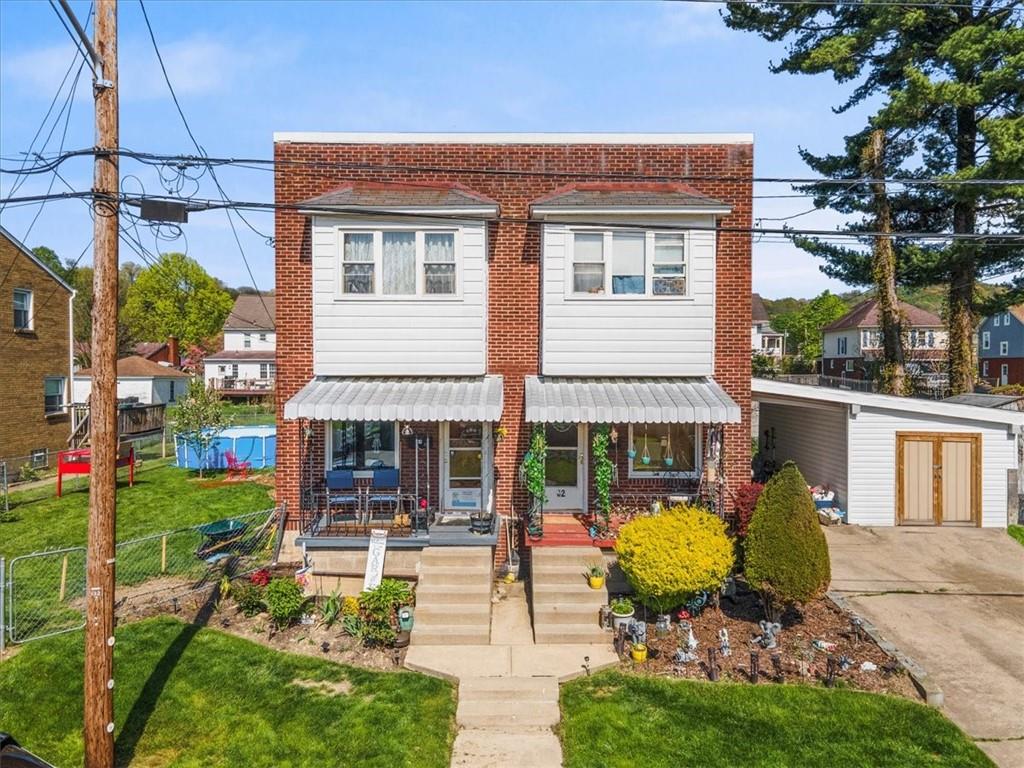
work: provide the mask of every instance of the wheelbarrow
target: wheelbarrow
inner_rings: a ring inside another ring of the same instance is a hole
[[[248,523],[234,519],[225,519],[201,526],[198,530],[203,537],[203,541],[196,552],[196,556],[210,564],[214,564],[225,558],[232,557],[234,545],[242,539],[249,526]]]

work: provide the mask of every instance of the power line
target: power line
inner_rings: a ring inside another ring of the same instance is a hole
[[[981,10],[976,4],[957,2],[941,2],[921,0],[911,0],[907,2],[901,2],[885,0],[673,0],[673,2],[703,4],[717,4],[721,5],[736,4],[755,6],[761,5],[840,7],[863,7],[867,8],[876,7],[884,8],[888,7],[929,8],[937,10],[950,9],[962,9]],[[1016,12],[1022,9],[1018,6],[1014,5],[996,7],[992,10],[997,13],[1004,10]]]

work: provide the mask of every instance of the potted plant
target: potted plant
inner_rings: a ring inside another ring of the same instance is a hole
[[[637,663],[646,663],[648,650],[647,645],[643,643],[632,644],[631,653],[632,660]]]
[[[589,566],[586,573],[590,589],[597,590],[604,588],[606,576],[603,564],[595,564]]]
[[[635,613],[635,609],[631,600],[625,597],[620,597],[612,601],[610,606],[612,614],[613,626],[613,630],[618,631],[619,626],[627,626]]]

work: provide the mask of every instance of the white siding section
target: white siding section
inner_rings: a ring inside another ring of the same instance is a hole
[[[838,357],[843,358],[852,358],[861,357],[860,334],[860,329],[849,329],[841,331],[831,331],[823,334],[823,355],[825,359]],[[840,353],[838,347],[840,338],[846,338],[847,347],[845,353]]]
[[[840,508],[847,509],[849,493],[847,458],[847,419],[845,406],[784,405],[762,402],[759,411],[760,446],[763,452],[765,430],[775,429],[775,460],[780,467],[787,460],[794,460],[809,485],[826,485],[835,490]]]
[[[478,222],[445,225],[445,229],[457,228],[456,251],[459,296],[450,299],[424,298],[397,299],[341,297],[338,288],[340,253],[339,226],[363,231],[384,225],[415,229],[418,224],[407,222],[376,222],[317,216],[312,226],[314,372],[316,376],[397,375],[483,375],[486,367],[486,224]]]
[[[224,330],[224,351],[276,350],[276,333],[272,331],[250,331]],[[248,334],[251,346],[245,347],[245,338]],[[261,333],[267,337],[265,341],[260,339]]]
[[[270,373],[269,365],[274,365],[274,360],[265,361],[226,361],[222,362],[212,361],[206,361],[204,368],[204,378],[207,384],[214,380],[234,377],[233,365],[238,367],[237,379],[257,379],[264,378],[261,374],[261,363],[268,366],[268,378],[275,378]]]
[[[896,520],[896,432],[951,432],[982,433],[982,527],[1005,527],[1007,503],[1007,469],[1017,468],[1016,437],[1003,425],[954,419],[935,415],[927,417],[882,409],[862,408],[861,412],[849,421],[849,465],[850,479],[849,522],[864,525],[893,526]]]
[[[570,229],[563,225],[545,225],[543,235],[542,374],[563,376],[711,376],[714,372],[715,268],[715,219],[711,215],[673,218],[671,225],[678,226],[682,220],[711,231],[690,231],[687,274],[689,295],[684,298],[578,298],[567,297],[567,279],[571,279],[571,265],[567,264]],[[650,222],[653,229],[666,222]]]
[[[175,399],[180,398],[187,388],[188,378],[121,378],[117,380],[117,399],[137,398],[140,404],[157,404],[170,402],[171,388],[171,382],[174,381],[174,390]],[[91,392],[91,378],[76,377],[73,384],[73,401],[77,403],[86,403]]]

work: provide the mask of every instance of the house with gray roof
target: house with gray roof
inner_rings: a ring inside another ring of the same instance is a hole
[[[276,335],[274,294],[239,294],[225,322],[223,349],[206,357],[204,376],[207,386],[216,389],[225,397],[232,399],[250,400],[268,396],[273,392],[276,378]]]

